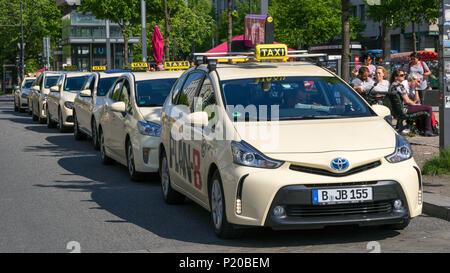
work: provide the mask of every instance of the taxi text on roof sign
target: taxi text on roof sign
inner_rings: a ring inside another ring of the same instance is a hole
[[[94,71],[102,71],[106,70],[106,66],[93,66],[92,69]]]
[[[77,66],[73,65],[68,65],[64,67],[63,66],[63,70],[68,71],[75,71],[77,70]]]
[[[165,70],[176,69],[189,69],[190,67],[190,63],[187,61],[167,61],[169,62],[164,62],[164,68]]]
[[[131,64],[132,69],[138,69],[147,68],[148,66],[148,64],[144,62],[135,62]]]
[[[288,58],[287,55],[288,53],[287,46],[283,44],[260,44],[255,47],[255,59],[258,60],[269,60],[280,59],[285,60]]]

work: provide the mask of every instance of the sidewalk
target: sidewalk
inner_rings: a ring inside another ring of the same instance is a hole
[[[436,217],[450,221],[450,175],[432,176],[423,175],[424,195],[424,203],[423,212],[431,216]],[[415,137],[406,137],[411,145],[413,151],[413,155],[415,160],[421,169],[427,160],[439,155],[439,136],[431,137],[413,136]]]

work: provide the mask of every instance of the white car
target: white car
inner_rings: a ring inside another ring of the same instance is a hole
[[[160,130],[160,118],[161,108],[174,83],[181,74],[181,72],[158,71],[160,72],[147,72],[127,73],[121,76],[114,84],[104,100],[104,104],[101,110],[98,130],[100,142],[101,159],[103,164],[110,164],[114,160],[128,167],[129,173],[132,180],[140,180],[143,173],[157,173],[159,167],[158,156],[158,150]]]
[[[33,86],[31,88],[29,105],[32,115],[33,121],[38,121],[41,123],[45,123],[47,117],[46,114],[47,98],[50,92],[50,88],[55,85],[62,75],[62,73],[56,72],[44,72],[39,75],[35,81]]]
[[[86,81],[92,73],[80,72],[70,72],[68,73],[64,73],[55,86],[50,87],[50,92],[47,101],[47,113],[46,115],[48,128],[53,128],[57,126],[60,132],[67,132],[74,126],[73,117],[73,106],[75,98],[80,91]]]
[[[210,212],[215,233],[221,237],[227,238],[239,235],[244,227],[257,226],[275,229],[314,229],[338,225],[379,225],[394,229],[404,229],[411,220],[422,213],[423,187],[420,170],[413,158],[410,144],[383,119],[391,114],[387,107],[379,105],[371,106],[344,81],[328,70],[306,62],[285,62],[287,47],[279,45],[262,45],[256,47],[256,56],[280,56],[280,60],[273,62],[254,62],[238,64],[218,64],[213,58],[182,75],[163,106],[161,117],[162,123],[159,152],[162,195],[165,201],[170,204],[182,202],[186,196]]]
[[[25,109],[28,109],[28,103],[29,99],[30,89],[33,85],[36,79],[35,77],[28,77],[23,80],[23,81],[21,85],[18,89],[15,90],[14,99],[14,110],[17,111],[24,112]]]
[[[86,135],[92,138],[93,144],[96,150],[100,149],[98,138],[98,133],[99,110],[103,104],[105,96],[114,83],[122,73],[110,73],[98,72],[92,74],[87,80],[81,90],[77,95],[74,101],[73,115],[74,123],[74,135],[76,140],[85,139]]]

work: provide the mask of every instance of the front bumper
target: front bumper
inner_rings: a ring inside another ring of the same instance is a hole
[[[134,161],[137,172],[154,173],[158,172],[159,167],[159,163],[158,148],[160,138],[153,136],[141,135],[140,133],[136,133],[136,135],[132,143],[133,143]]]
[[[401,187],[396,181],[377,181],[371,182],[355,183],[351,185],[346,184],[336,185],[325,184],[309,185],[298,185],[286,186],[279,190],[274,198],[264,225],[276,230],[281,229],[318,229],[333,225],[357,225],[361,226],[391,224],[398,224],[406,221],[409,217],[409,212],[405,196]],[[368,202],[341,204],[319,205],[312,205],[312,193],[313,189],[331,189],[347,188],[349,187],[356,188],[371,187],[373,192],[373,200]],[[276,206],[281,206],[285,208],[286,214],[280,217],[273,215],[273,211]],[[393,205],[395,200],[401,200],[404,205],[402,209],[396,210]]]

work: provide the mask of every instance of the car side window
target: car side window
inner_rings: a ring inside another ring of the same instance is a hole
[[[178,105],[184,105],[189,107],[192,113],[193,103],[193,101],[202,80],[204,76],[204,72],[194,72],[190,74],[186,80],[185,84],[184,84],[178,100]]]
[[[122,85],[123,85],[123,81],[121,80],[116,83],[114,87],[111,91],[109,96],[111,100],[115,101],[119,101],[119,97]]]
[[[195,105],[195,110],[197,110],[204,111],[207,106],[216,104],[216,100],[213,86],[209,77],[206,77],[200,90],[197,97],[202,100],[198,100],[197,103],[201,103],[201,105]]]
[[[81,90],[85,90],[90,89],[92,92],[93,90],[93,84],[95,81],[95,75],[91,75],[86,81],[83,86]]]
[[[177,104],[177,103],[179,96],[181,88],[182,87],[185,80],[188,74],[186,73],[180,77],[174,85],[172,92],[172,104]]]
[[[131,110],[131,106],[130,97],[131,99],[130,92],[130,85],[128,81],[129,80],[124,80],[124,81],[121,94],[120,95],[119,101],[124,101],[127,107],[128,112],[129,111]]]

